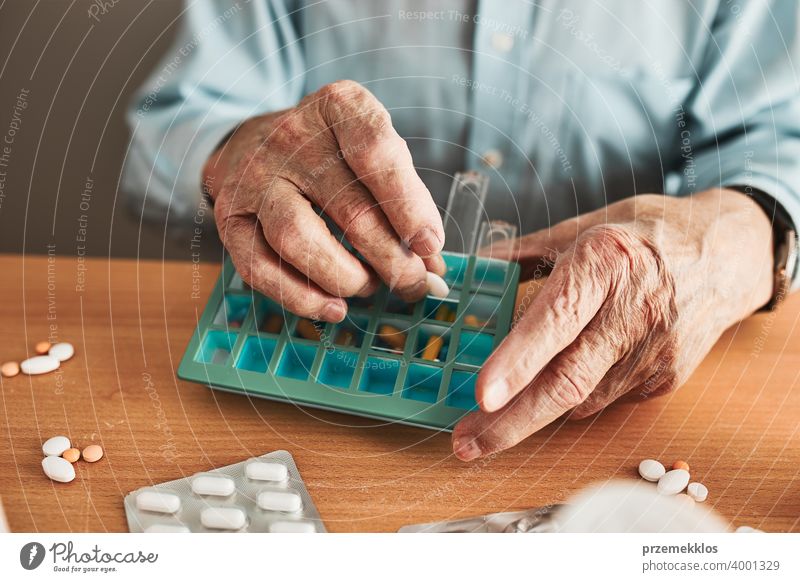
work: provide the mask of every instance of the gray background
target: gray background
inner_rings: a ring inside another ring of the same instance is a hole
[[[129,98],[171,45],[182,6],[180,0],[107,0],[107,13],[97,15],[99,22],[88,16],[94,0],[0,0],[0,139],[6,136],[20,89],[28,89],[28,107],[23,111],[21,126],[13,141],[5,186],[5,197],[0,208],[0,253],[46,253],[48,244],[54,244],[58,255],[74,255],[83,243],[87,255],[190,259],[190,232],[160,223],[144,223],[128,209],[118,185],[129,134],[123,116]],[[218,260],[220,246],[213,227],[208,223],[203,235],[203,259]],[[81,210],[81,200],[88,176],[94,182],[88,207]],[[80,215],[85,214],[86,243],[78,242]]]

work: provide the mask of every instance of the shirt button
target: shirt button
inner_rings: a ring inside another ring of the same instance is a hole
[[[491,44],[494,49],[495,50],[502,53],[507,53],[512,50],[514,43],[514,39],[511,35],[504,33],[497,32],[491,35]]]
[[[482,155],[481,159],[482,163],[488,167],[492,168],[497,169],[501,167],[503,163],[503,157],[500,151],[496,150],[488,150]]]

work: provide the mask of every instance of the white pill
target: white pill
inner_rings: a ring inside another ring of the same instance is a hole
[[[445,298],[450,294],[450,290],[444,279],[435,273],[427,272],[426,275],[426,280],[429,294],[438,298]]]
[[[54,436],[43,443],[42,450],[45,456],[55,456],[60,457],[66,450],[71,448],[71,444],[69,438],[62,436]]]
[[[762,530],[748,526],[739,526],[735,531],[735,533],[764,533]]]
[[[182,525],[166,524],[154,524],[145,529],[145,533],[190,533],[190,531],[187,527]]]
[[[171,493],[155,491],[145,491],[138,494],[136,498],[136,505],[139,510],[163,513],[174,514],[180,509],[181,503],[180,498],[176,495]]]
[[[683,469],[676,469],[665,473],[658,481],[657,490],[660,494],[667,495],[675,495],[683,491],[688,484],[690,477],[689,472]]]
[[[246,465],[245,473],[247,477],[254,480],[282,482],[286,480],[288,476],[288,471],[286,466],[280,463],[264,462],[253,462]]]
[[[76,478],[75,470],[71,462],[58,456],[47,456],[42,461],[42,467],[45,474],[52,480],[65,483],[70,482]]]
[[[202,475],[194,478],[191,483],[192,491],[199,495],[228,496],[234,492],[235,488],[235,484],[233,480],[227,477]]]
[[[301,521],[279,521],[272,523],[269,527],[269,533],[316,533],[316,528],[313,523]]]
[[[640,476],[646,480],[652,482],[657,482],[666,472],[664,465],[657,460],[647,459],[640,462],[638,469]]]
[[[47,354],[55,358],[60,362],[68,360],[74,355],[74,349],[73,345],[67,342],[62,342],[54,344],[49,350]]]
[[[702,502],[706,500],[708,495],[708,490],[706,486],[701,483],[697,482],[693,482],[688,484],[687,491],[688,495],[697,502]]]
[[[44,374],[55,370],[59,368],[60,364],[59,360],[52,356],[48,355],[40,355],[25,360],[20,364],[20,368],[23,373],[30,375]]]
[[[201,514],[201,522],[204,527],[212,529],[238,530],[245,526],[246,520],[245,514],[241,509],[233,507],[210,507],[203,510]]]
[[[297,493],[290,491],[261,491],[257,497],[257,505],[262,509],[270,511],[291,512],[298,512],[302,507],[302,499]]]

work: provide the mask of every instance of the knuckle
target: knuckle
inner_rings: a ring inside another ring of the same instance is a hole
[[[379,206],[375,201],[364,199],[358,197],[342,202],[338,210],[348,238],[357,246],[373,239],[373,235],[377,229],[379,229],[382,223],[382,218]]]
[[[572,409],[585,401],[589,394],[591,389],[587,382],[575,371],[570,369],[566,366],[559,366],[553,372],[553,382],[548,385],[548,396],[558,410]]]

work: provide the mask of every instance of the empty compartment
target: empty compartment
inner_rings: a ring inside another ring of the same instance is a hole
[[[458,300],[452,300],[448,298],[442,299],[430,296],[425,299],[423,314],[424,319],[431,319],[447,323],[451,323],[455,321],[458,308]]]
[[[333,343],[338,346],[355,347],[361,347],[366,333],[369,321],[366,317],[348,314],[345,319],[336,326],[333,331]]]
[[[221,365],[226,363],[236,341],[237,337],[236,333],[212,330],[208,332],[196,357],[197,362],[209,364],[216,364]]]
[[[447,406],[469,410],[475,409],[478,407],[475,396],[475,390],[477,373],[459,370],[454,370],[451,375],[446,402]]]
[[[214,325],[225,326],[231,328],[237,328],[241,327],[245,320],[252,304],[252,298],[248,295],[225,295],[222,303],[213,321]]]
[[[243,291],[250,288],[246,285],[245,285],[241,277],[238,273],[234,272],[226,289],[227,290]]]
[[[446,324],[441,326],[430,324],[423,324],[418,331],[415,348],[413,354],[414,357],[421,358],[433,362],[443,362],[447,359],[448,351],[450,346],[451,330]]]
[[[493,335],[478,332],[462,331],[459,342],[458,350],[456,354],[456,362],[478,366],[482,365],[491,353],[493,347],[494,339]]]
[[[390,291],[387,295],[384,312],[393,314],[406,315],[413,315],[417,303],[408,303]]]
[[[374,357],[369,357],[365,361],[359,388],[362,391],[375,394],[390,395],[393,393],[395,384],[399,373],[401,362],[395,359]]]
[[[276,335],[280,334],[285,324],[285,311],[283,307],[272,301],[266,298],[261,298],[257,304],[256,313],[256,327],[261,332]]]
[[[379,350],[400,354],[403,353],[411,328],[411,322],[400,320],[386,319],[379,321],[372,339],[372,347]]]
[[[315,346],[311,346],[295,343],[287,343],[283,351],[276,373],[279,376],[301,380],[306,380],[310,373],[315,357],[317,349]]]
[[[470,294],[464,310],[464,324],[471,327],[480,328],[491,330],[496,327],[497,318],[500,310],[500,298],[495,296],[480,294]]]
[[[262,373],[266,372],[277,345],[277,340],[266,338],[251,337],[246,340],[236,365],[239,369]]]
[[[295,325],[292,337],[314,341],[321,342],[325,329],[325,322],[318,321],[304,318],[298,318]]]
[[[443,368],[439,368],[435,367],[412,363],[409,367],[406,377],[405,383],[402,394],[403,398],[411,399],[423,402],[433,403],[437,402],[439,387],[441,383]]]
[[[506,261],[483,258],[477,258],[472,281],[472,287],[477,290],[501,293],[506,289],[504,285],[509,268],[509,263]]]
[[[358,354],[353,352],[333,349],[326,353],[318,377],[319,382],[327,385],[345,389],[349,388],[350,384],[355,372],[358,362]]]
[[[468,264],[469,256],[450,253],[441,253],[446,266],[446,271],[443,277],[450,287],[456,286],[460,288],[463,284]]]

